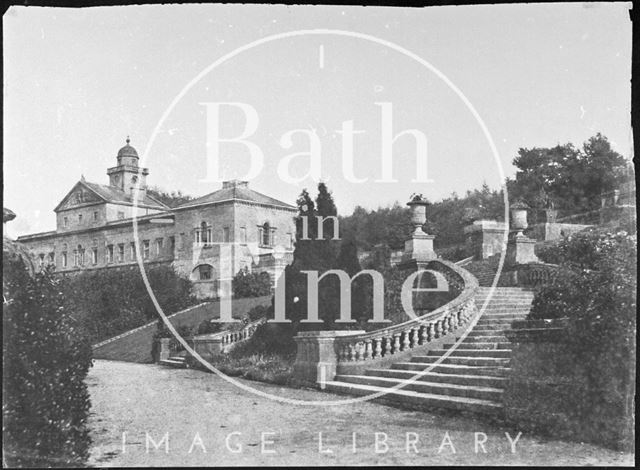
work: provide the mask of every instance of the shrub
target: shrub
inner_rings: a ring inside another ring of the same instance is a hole
[[[48,270],[31,277],[22,262],[4,258],[3,284],[6,301],[3,306],[3,445],[6,461],[10,466],[65,467],[82,465],[88,456],[90,438],[86,423],[90,407],[90,397],[84,380],[92,363],[91,347],[76,325],[62,293],[61,282]]]
[[[246,315],[250,323],[258,320],[262,318],[266,318],[272,310],[272,306],[261,305],[257,305],[249,310]]]
[[[234,347],[231,353],[234,357],[245,357],[257,354],[272,354],[284,356],[296,355],[296,344],[293,338],[297,332],[292,324],[270,323],[265,323],[258,326],[252,337],[248,340],[241,343]]]
[[[222,323],[218,322],[213,322],[210,320],[203,320],[194,330],[194,335],[200,335],[217,333],[222,331]]]
[[[456,262],[464,259],[469,257],[473,255],[473,249],[465,244],[448,247],[440,248],[435,250],[439,257],[445,260]]]
[[[148,293],[138,268],[88,271],[67,278],[65,290],[67,305],[76,312],[79,326],[85,330],[87,335],[93,343],[103,340],[142,325],[158,317],[157,311]],[[191,294],[191,281],[177,275],[170,266],[157,266],[147,269],[147,277],[156,297],[166,314],[174,313],[196,303],[195,299]]]
[[[232,283],[233,289],[233,293],[236,298],[257,297],[266,296],[271,294],[271,282],[270,275],[266,272],[249,272],[248,268],[245,265],[245,268],[240,270],[233,279]]]
[[[553,285],[543,288],[535,297],[529,319],[569,317],[567,343],[570,351],[575,355],[577,364],[583,365],[586,374],[588,395],[579,399],[586,416],[617,414],[623,408],[632,379],[635,357],[637,274],[637,251],[636,236],[630,237],[624,232],[603,234],[593,231],[573,235],[559,245],[559,255],[564,269],[560,272]],[[603,439],[609,435],[603,430]]]

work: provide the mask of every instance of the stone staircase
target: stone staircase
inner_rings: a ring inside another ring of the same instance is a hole
[[[503,410],[502,395],[510,360],[510,344],[502,332],[515,320],[524,319],[530,310],[534,291],[522,288],[505,287],[495,289],[485,308],[480,314],[476,323],[462,341],[458,342],[465,332],[461,332],[456,338],[457,347],[453,349],[454,344],[446,344],[440,349],[429,350],[425,355],[413,355],[408,362],[397,362],[387,369],[367,369],[363,375],[337,375],[334,380],[325,384],[325,390],[362,396],[378,392],[403,383],[419,374],[416,380],[399,389],[386,393],[376,400],[395,405],[428,411],[434,408],[444,408],[500,416]],[[491,291],[489,287],[479,287],[475,299],[478,310],[482,308]],[[447,357],[436,364],[447,353]]]
[[[158,364],[174,368],[187,368],[188,366],[187,360],[186,356],[174,355],[167,359],[159,360]]]
[[[501,254],[498,253],[483,260],[475,260],[465,264],[464,268],[476,277],[480,286],[489,287],[493,284],[499,265]],[[497,287],[505,287],[514,286],[513,282],[512,275],[505,270],[503,265],[503,270],[498,278]]]

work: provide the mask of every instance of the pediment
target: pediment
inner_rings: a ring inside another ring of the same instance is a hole
[[[87,205],[106,202],[103,198],[98,195],[86,186],[81,183],[77,183],[71,191],[70,191],[56,208],[55,211],[67,210]]]

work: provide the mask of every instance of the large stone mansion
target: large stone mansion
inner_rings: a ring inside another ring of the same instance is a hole
[[[56,230],[22,236],[17,239],[34,253],[40,265],[54,264],[57,272],[70,273],[93,269],[103,269],[137,264],[137,259],[134,238],[134,216],[137,221],[140,255],[145,264],[171,264],[178,273],[189,277],[194,282],[196,294],[200,297],[218,297],[223,284],[218,281],[230,279],[245,266],[249,269],[269,272],[273,279],[292,257],[295,232],[295,207],[250,189],[247,182],[234,180],[224,182],[222,189],[171,208],[147,194],[146,178],[150,171],[138,166],[139,156],[128,140],[117,154],[117,166],[108,169],[109,185],[86,182],[82,177],[56,207]],[[137,184],[139,188],[136,208],[133,201]]]

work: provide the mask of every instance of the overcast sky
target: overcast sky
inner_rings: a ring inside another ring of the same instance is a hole
[[[207,169],[207,138],[213,135],[205,103],[237,102],[256,112],[258,127],[248,139],[264,153],[264,168],[250,183],[250,187],[292,204],[302,188],[316,186],[310,177],[296,183],[283,182],[276,169],[290,154],[308,151],[310,142],[300,130],[315,131],[320,145],[320,173],[333,192],[340,213],[347,214],[358,204],[370,208],[405,201],[416,191],[434,200],[481,186],[484,180],[495,189],[501,184],[500,171],[486,137],[464,100],[476,109],[494,141],[506,177],[516,172],[510,163],[520,147],[549,146],[570,141],[578,145],[599,131],[608,137],[617,151],[630,158],[633,152],[630,119],[631,26],[628,13],[631,3],[603,4],[592,3],[438,7],[420,9],[324,6],[194,5],[155,5],[73,9],[65,8],[11,7],[4,17],[4,204],[19,216],[8,225],[9,236],[55,229],[53,209],[83,174],[88,181],[107,184],[107,171],[128,134],[141,156],[153,138],[145,164],[150,169],[149,184],[198,196],[219,189]],[[415,139],[402,135],[393,146],[393,183],[374,182],[382,177],[381,103],[393,108],[393,134],[415,128],[426,137],[429,182],[410,182],[416,177]],[[276,39],[242,51],[185,88],[197,75],[226,54],[259,39],[288,31],[328,29],[366,34],[393,45],[337,34],[310,34]],[[242,178],[249,169],[248,150],[242,144],[221,144],[221,166],[227,178]],[[354,136],[354,176],[366,182],[352,183],[344,175],[341,130],[344,121],[353,121],[354,130],[365,131]],[[242,134],[246,117],[239,107],[221,107],[220,135],[230,137]],[[292,177],[302,177],[310,168],[303,157],[295,157],[289,169]],[[157,133],[153,132],[168,107],[179,93],[184,93]],[[432,70],[392,46],[399,46],[432,66]],[[442,77],[448,79],[465,97],[458,96]],[[294,135],[287,149],[286,134]]]

